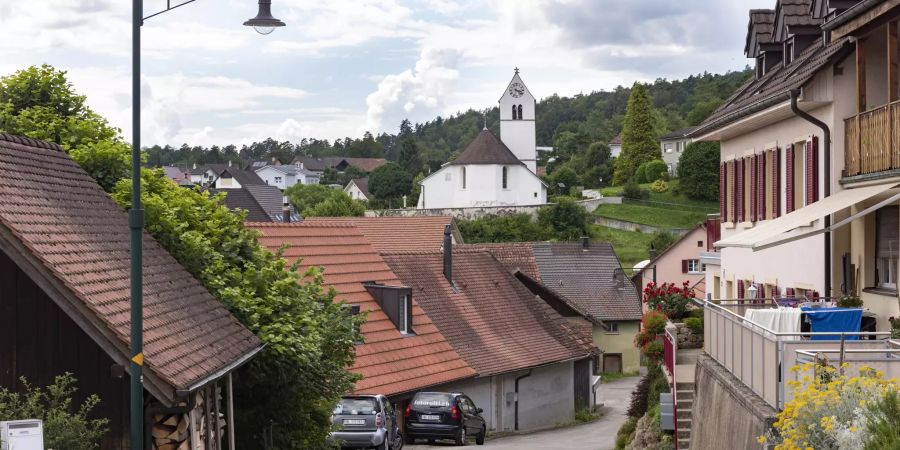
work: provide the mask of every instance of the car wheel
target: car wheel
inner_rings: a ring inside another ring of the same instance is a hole
[[[402,435],[403,434],[398,433],[396,437],[394,445],[393,450],[402,450],[404,443],[404,439]]]
[[[476,436],[476,445],[483,445],[485,440],[486,432],[486,427],[483,426],[480,433]]]
[[[468,436],[465,427],[463,426],[458,433],[456,438],[456,442],[455,442],[457,446],[463,446],[467,445]]]

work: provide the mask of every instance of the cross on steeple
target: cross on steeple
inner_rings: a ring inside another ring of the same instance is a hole
[[[519,68],[517,67],[516,66],[514,70],[516,75],[519,74]]]

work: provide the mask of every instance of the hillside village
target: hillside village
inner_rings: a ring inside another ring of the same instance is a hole
[[[495,449],[900,449],[900,297],[897,287],[900,218],[900,107],[900,0],[766,0],[735,19],[746,26],[741,70],[643,82],[568,96],[540,91],[542,70],[510,62],[479,107],[420,122],[403,118],[396,130],[366,130],[360,138],[282,140],[274,136],[244,144],[174,146],[142,132],[141,83],[140,54],[135,52],[131,137],[97,111],[65,64],[19,65],[0,80],[0,449],[194,450],[367,448],[420,450],[473,444]],[[265,38],[291,26],[298,11],[277,1],[259,0],[258,15],[244,22]],[[193,3],[168,3],[154,14],[135,0],[132,35],[138,53],[142,26],[153,17]],[[280,90],[300,103],[307,96]]]

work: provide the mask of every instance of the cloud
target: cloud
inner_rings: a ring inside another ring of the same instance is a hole
[[[379,83],[376,91],[367,96],[366,103],[368,108],[365,130],[379,131],[399,124],[403,118],[410,118],[414,120],[426,120],[432,118],[436,113],[440,113],[459,75],[458,67],[460,53],[453,49],[424,48],[421,52],[420,56],[413,69],[405,70],[399,73],[385,76]]]

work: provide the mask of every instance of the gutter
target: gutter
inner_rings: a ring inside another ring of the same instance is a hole
[[[181,398],[188,397],[190,393],[195,391],[200,388],[217,379],[222,377],[238,368],[250,360],[265,348],[265,343],[247,353],[245,355],[215,372],[195,382],[185,389],[179,389],[175,391],[177,397]]]
[[[794,89],[790,91],[791,109],[794,114],[821,129],[823,133],[823,148],[825,172],[824,192],[823,198],[829,197],[831,188],[831,132],[829,127],[824,123],[798,107],[798,98],[801,93],[801,89]],[[825,284],[824,291],[825,297],[831,297],[832,273],[832,263],[831,232],[825,231],[824,245],[825,265]],[[831,223],[831,215],[824,216],[824,226],[826,230],[830,229]]]
[[[522,375],[515,378],[515,395],[514,418],[514,430],[517,431],[519,430],[519,384],[520,380],[532,376],[532,369],[529,369],[527,374]]]
[[[844,11],[843,13],[835,17],[834,19],[823,24],[821,28],[826,31],[831,31],[857,17],[865,11],[878,4],[883,2],[883,0],[863,0]]]

